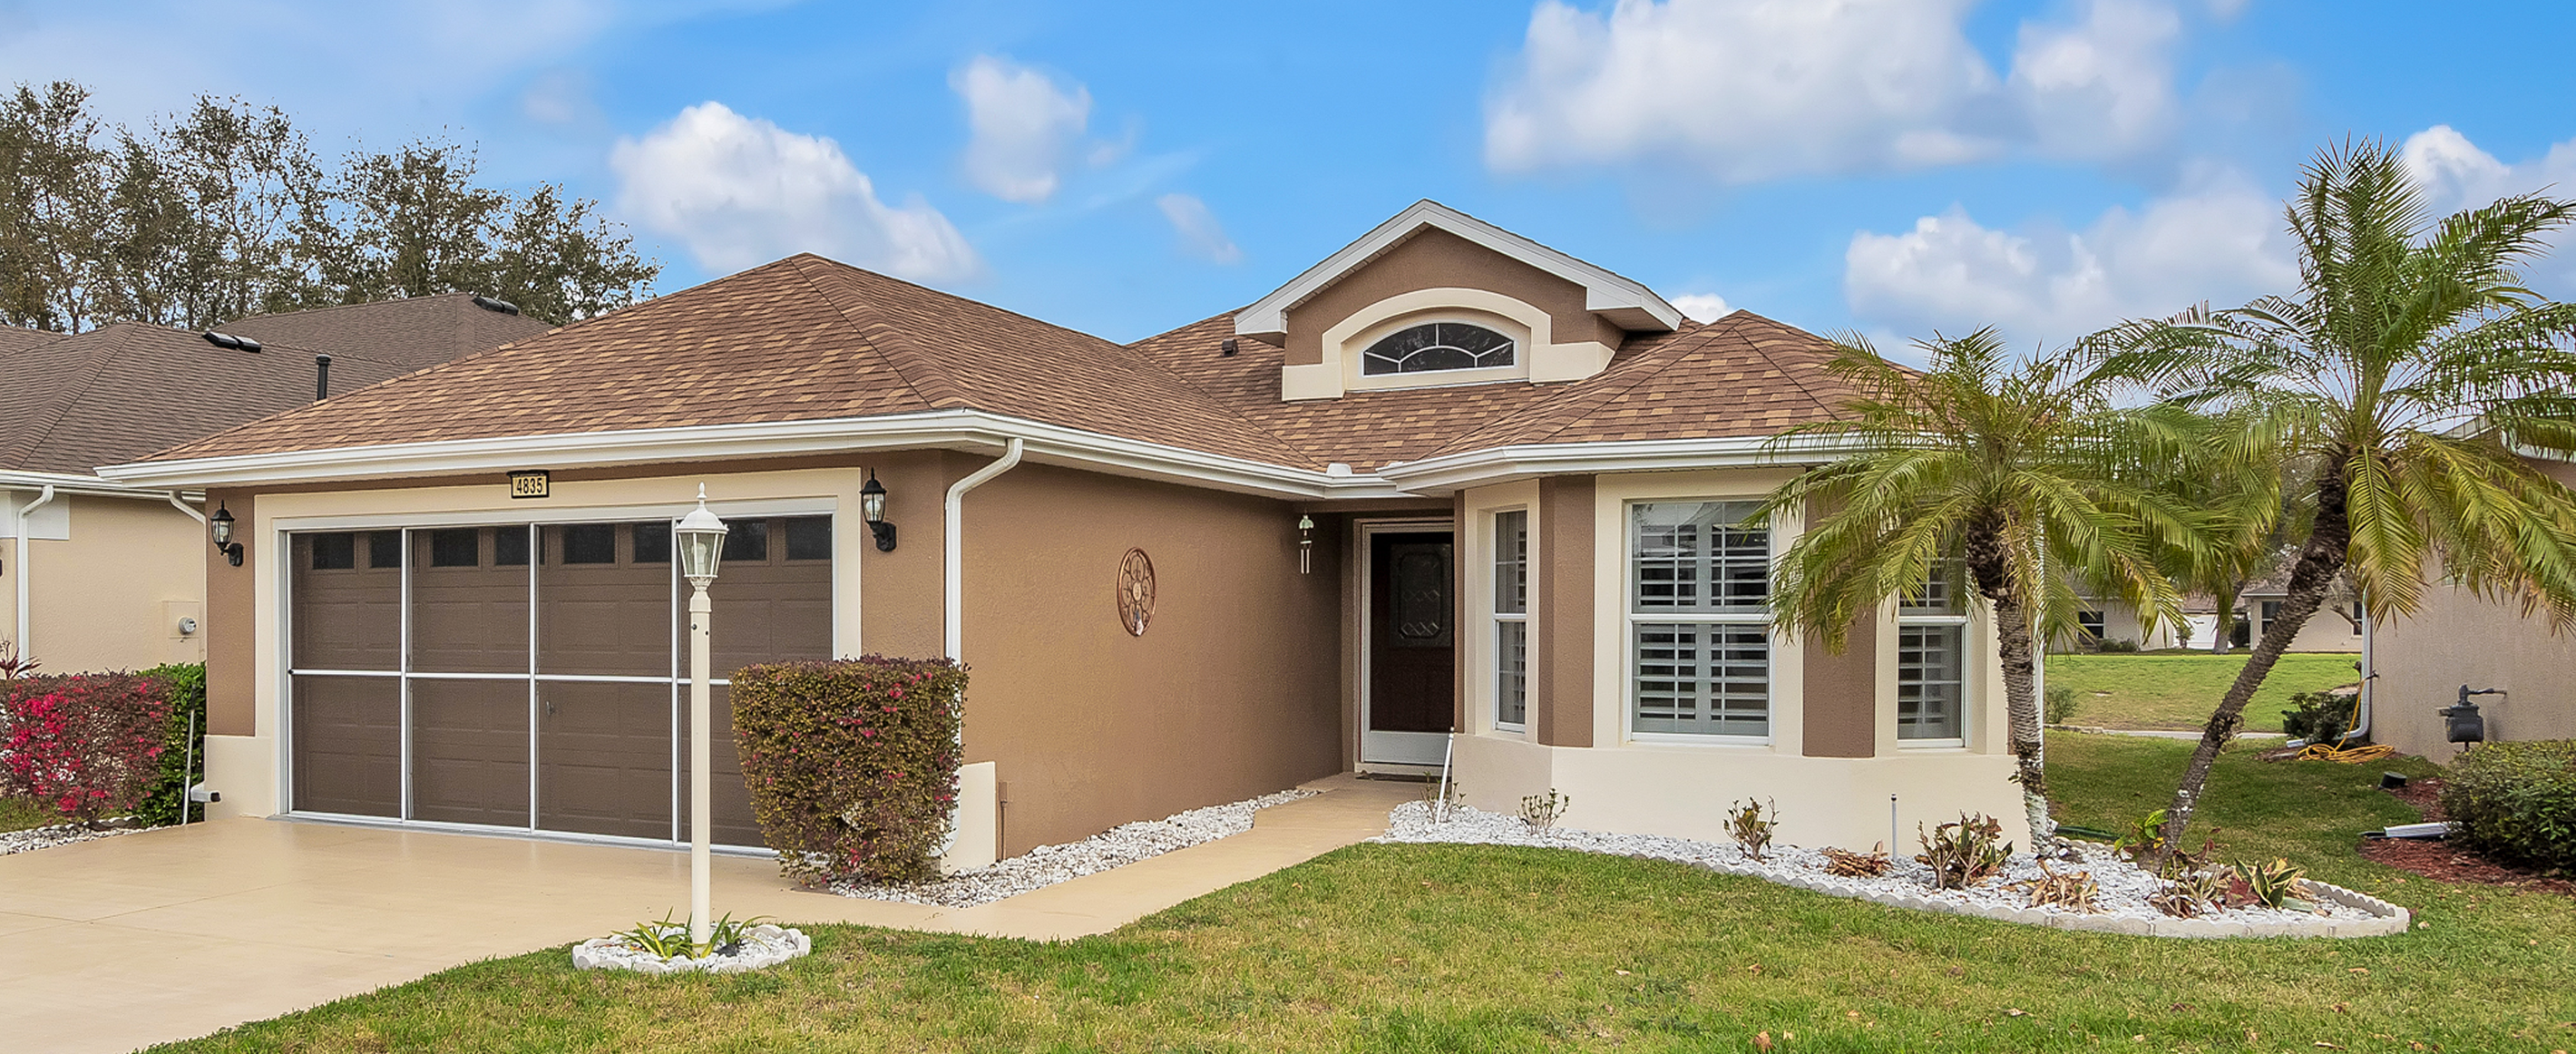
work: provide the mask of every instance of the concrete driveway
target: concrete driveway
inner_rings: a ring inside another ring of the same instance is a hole
[[[414,979],[467,962],[569,943],[659,917],[688,898],[685,852],[235,818],[0,857],[0,1046],[25,1051],[118,1051],[190,1037]],[[717,858],[716,911],[796,922],[835,922],[1037,939],[1063,939],[1105,932],[1158,910],[1383,832],[1387,809],[1421,794],[1417,785],[1362,782],[1346,775],[1308,785],[1327,793],[1259,812],[1253,831],[976,908],[954,910],[795,891],[765,859]]]

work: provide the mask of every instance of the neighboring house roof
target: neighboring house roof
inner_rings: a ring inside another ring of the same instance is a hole
[[[1670,331],[1686,323],[1684,315],[1645,285],[1424,198],[1233,316],[1236,334],[1267,339],[1285,335],[1288,310],[1425,229],[1439,229],[1583,287],[1588,310],[1604,315],[1616,324],[1633,331]]]
[[[14,352],[6,360],[11,382],[0,389],[0,470],[88,475],[100,466],[118,463],[292,406],[311,403],[315,385],[313,352],[273,343],[257,353],[219,347],[196,334],[140,323],[118,323]],[[405,367],[348,354],[334,354],[333,385],[353,389],[404,373]]]
[[[260,341],[261,351],[219,347],[195,333],[140,323],[116,323],[72,336],[0,326],[0,369],[9,379],[0,389],[0,471],[81,475],[314,401],[317,353],[332,355],[332,394],[348,393],[452,357],[548,330],[544,323],[475,307],[470,296],[459,294],[251,317],[221,327],[220,331]]]
[[[547,332],[552,326],[542,321],[479,307],[472,294],[458,293],[247,317],[218,327],[222,332],[334,355],[351,354],[417,369]]]
[[[0,325],[0,362],[7,362],[6,357],[14,352],[65,338],[66,334],[14,326]]]

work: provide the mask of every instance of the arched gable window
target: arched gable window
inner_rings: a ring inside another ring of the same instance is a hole
[[[1504,367],[1515,365],[1515,342],[1511,337],[1480,326],[1455,322],[1435,322],[1405,328],[1374,343],[1361,356],[1362,373],[1369,376],[1408,373]]]

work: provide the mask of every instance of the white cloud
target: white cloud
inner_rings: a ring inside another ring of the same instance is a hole
[[[2507,195],[2542,192],[2562,199],[2576,193],[2576,138],[2556,144],[2539,157],[2508,165],[2448,125],[2436,125],[2408,137],[2399,151],[2410,176],[2422,186],[2428,206],[2438,215],[2482,206]],[[2554,298],[2576,297],[2576,252],[2569,248],[2576,240],[2576,230],[2562,228],[2547,237],[2555,251],[2531,265],[2535,287]]]
[[[1042,72],[990,55],[978,57],[951,75],[950,86],[966,101],[971,138],[962,161],[972,184],[1004,200],[1027,203],[1045,200],[1056,192],[1065,158],[1086,129],[1091,102],[1087,89],[1078,84],[1065,89]]]
[[[1690,319],[1705,323],[1721,318],[1734,310],[1722,296],[1712,293],[1681,294],[1669,298],[1669,303]]]
[[[909,279],[931,281],[964,277],[980,268],[976,253],[943,214],[917,198],[897,208],[880,201],[868,176],[856,169],[832,139],[789,132],[767,120],[744,117],[713,100],[688,108],[640,139],[619,139],[609,160],[621,183],[616,203],[624,216],[642,226],[674,236],[710,271],[729,272],[806,250]]]
[[[1915,168],[1969,162],[2015,149],[2086,158],[2128,156],[2167,140],[2176,124],[2169,51],[2180,22],[2161,0],[2089,0],[2075,24],[2024,23],[2012,70],[1999,77],[1962,31],[1970,0],[1623,0],[1603,15],[1544,0],[1533,13],[1519,61],[1486,107],[1486,160],[1501,171],[1677,159],[1731,183],[1794,175]]]
[[[1219,222],[1203,201],[1195,196],[1179,193],[1165,193],[1155,203],[1179,237],[1183,247],[1190,255],[1219,264],[1232,264],[1241,261],[1242,253],[1226,234]]]
[[[1856,317],[1917,337],[1935,330],[1955,334],[1992,324],[2017,344],[2060,345],[2123,319],[2166,315],[2203,301],[2225,308],[2266,293],[2292,291],[2298,279],[2292,246],[2282,230],[2276,199],[2233,172],[2197,172],[2181,192],[2152,200],[2140,211],[2111,207],[2082,232],[2042,230],[2019,232],[1986,228],[1961,209],[1918,219],[1910,231],[1894,234],[1859,231],[1846,250],[1845,293]]]

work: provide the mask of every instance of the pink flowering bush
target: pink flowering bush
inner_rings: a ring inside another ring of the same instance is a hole
[[[93,827],[104,817],[128,812],[161,775],[170,708],[165,687],[152,677],[113,672],[108,674],[15,678],[0,688],[0,794],[33,798]]]
[[[875,882],[916,881],[936,876],[936,852],[946,839],[958,791],[959,737],[967,672],[951,660],[871,656],[859,659],[752,666],[732,674],[733,724],[741,765],[765,842],[779,854],[784,872],[808,884],[846,877]]]

